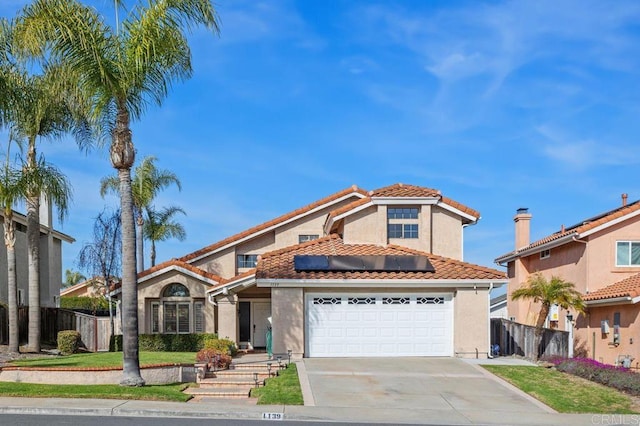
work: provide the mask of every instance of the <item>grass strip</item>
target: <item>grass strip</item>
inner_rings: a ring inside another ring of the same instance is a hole
[[[6,397],[77,398],[108,399],[141,400],[186,402],[191,396],[181,392],[189,385],[185,384],[155,385],[140,387],[127,387],[116,385],[61,385],[0,382],[0,396]]]
[[[12,361],[10,365],[25,367],[47,367],[52,368],[56,367],[65,368],[91,368],[122,367],[123,356],[122,352],[101,352],[99,353],[83,353],[64,356],[33,358]],[[195,362],[196,352],[140,352],[140,366],[166,363],[185,364],[191,364]]]
[[[611,388],[574,376],[560,372],[554,369],[530,366],[482,365],[483,368],[500,377],[559,412],[564,413],[572,413],[633,414],[639,412],[634,410],[632,398],[628,395]]]
[[[298,377],[297,369],[296,365],[292,363],[285,369],[280,371],[278,376],[266,380],[266,386],[251,390],[251,396],[258,398],[257,404],[262,405],[304,405],[302,393]]]

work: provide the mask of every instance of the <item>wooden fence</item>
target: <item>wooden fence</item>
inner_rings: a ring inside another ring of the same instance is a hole
[[[41,308],[41,342],[55,345],[57,341],[57,335],[59,331],[68,330],[76,330],[80,332],[82,340],[87,350],[94,352],[109,350],[110,330],[109,317],[98,317],[69,310],[56,308]],[[23,306],[18,309],[19,338],[20,344],[26,344],[28,339],[28,307]],[[0,344],[7,345],[9,340],[8,311],[5,306],[0,305]]]
[[[539,344],[536,344],[536,327],[518,323],[501,318],[491,318],[491,345],[499,345],[499,355],[518,355],[526,358],[535,359],[545,356],[557,356],[568,357],[569,353],[569,332],[550,329],[543,329],[542,339]]]

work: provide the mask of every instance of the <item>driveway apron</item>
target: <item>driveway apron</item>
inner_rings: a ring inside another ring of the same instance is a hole
[[[315,404],[319,407],[350,407],[383,409],[434,410],[441,412],[452,411],[469,419],[469,415],[473,413],[493,411],[495,415],[501,412],[521,413],[519,415],[549,413],[545,409],[518,392],[497,382],[474,366],[456,358],[307,358],[304,362]]]

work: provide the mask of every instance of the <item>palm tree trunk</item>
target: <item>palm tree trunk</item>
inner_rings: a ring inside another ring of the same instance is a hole
[[[541,348],[543,334],[544,332],[544,325],[550,311],[550,305],[543,302],[536,322],[535,338],[536,358],[537,360],[544,352],[543,348]]]
[[[137,271],[141,272],[144,271],[144,246],[143,229],[144,221],[142,215],[138,212],[136,222],[136,233],[137,255]]]
[[[18,316],[17,284],[16,273],[15,240],[15,231],[11,211],[7,215],[5,211],[4,226],[4,239],[7,251],[8,279],[8,298],[9,346],[8,348],[9,352],[19,352],[19,339]]]
[[[27,236],[28,258],[29,321],[28,332],[28,347],[30,352],[40,352],[40,284],[39,257],[40,235],[39,210],[40,206],[40,194],[33,188],[29,188],[26,202],[27,206]],[[31,169],[36,167],[36,158],[35,139],[30,139],[26,167]]]
[[[121,213],[122,257],[122,320],[123,342],[123,377],[120,384],[124,386],[143,386],[145,382],[141,375],[139,366],[137,281],[136,264],[136,236],[131,183],[131,167],[135,159],[135,152],[132,141],[129,115],[124,102],[119,102],[116,121],[110,153],[112,165],[117,169],[120,186]]]
[[[155,242],[152,238],[151,243],[150,255],[151,261],[151,267],[154,267],[155,265],[156,257],[156,253]]]

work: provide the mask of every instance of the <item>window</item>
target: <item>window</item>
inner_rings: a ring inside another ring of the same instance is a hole
[[[205,331],[204,320],[204,302],[194,302],[194,333],[201,333]]]
[[[189,297],[190,295],[189,291],[184,285],[175,283],[167,286],[163,291],[162,296],[165,297]]]
[[[550,250],[548,249],[540,252],[540,259],[545,259],[550,257]]]
[[[640,266],[640,242],[624,241],[618,241],[616,248],[616,266]]]
[[[237,255],[237,267],[240,268],[252,268],[256,266],[257,264],[258,259],[258,255],[252,254],[241,254]]]
[[[388,224],[388,238],[400,238],[409,239],[418,238],[418,224]]]
[[[189,320],[189,303],[185,303],[165,302],[163,306],[164,312],[164,333],[190,333]]]
[[[160,323],[159,310],[160,306],[159,303],[152,303],[151,308],[152,312],[151,327],[151,332],[154,333],[159,333],[160,331]]]
[[[388,208],[387,211],[388,219],[418,219],[418,208]]]
[[[317,234],[310,234],[306,235],[299,235],[299,243],[302,243],[315,240],[319,238],[319,235]]]

